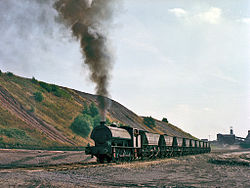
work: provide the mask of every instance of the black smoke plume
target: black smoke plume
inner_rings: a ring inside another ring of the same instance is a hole
[[[71,27],[73,35],[80,41],[82,52],[84,58],[84,62],[88,67],[90,71],[90,77],[93,82],[96,83],[96,94],[99,96],[98,99],[100,111],[102,116],[105,116],[105,112],[107,107],[106,96],[109,95],[108,91],[108,87],[110,75],[110,71],[112,67],[112,59],[110,53],[108,49],[107,40],[105,33],[105,27],[112,15],[112,7],[113,3],[112,0],[58,0],[54,5],[55,8],[59,13],[62,22],[67,26]]]

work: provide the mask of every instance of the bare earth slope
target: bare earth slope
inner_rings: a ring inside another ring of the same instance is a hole
[[[97,103],[97,97],[98,96],[63,87],[57,87],[62,91],[63,95],[59,97],[56,93],[49,92],[35,80],[19,77],[12,74],[4,73],[0,73],[0,147],[17,147],[21,148],[25,146],[28,147],[38,147],[43,148],[50,147],[65,146],[69,147],[84,146],[88,143],[92,143],[92,140],[88,137],[84,138],[77,135],[69,128],[75,117],[79,115],[83,109],[84,102],[90,103],[93,102]],[[116,101],[109,99],[110,103],[110,107],[107,115],[110,120],[141,129],[157,133],[167,133],[165,134],[187,137],[192,137],[192,136],[173,125],[156,120],[156,126],[152,129],[143,124],[143,117],[140,117]],[[34,92],[41,92],[44,98],[41,102],[37,102],[34,98]]]
[[[23,109],[21,104],[12,96],[11,96],[7,90],[0,86],[0,99],[2,103],[2,106],[7,109],[10,113],[14,115],[18,118],[23,121],[28,125],[30,126],[30,129],[38,129],[44,132],[48,138],[58,142],[74,144],[74,142],[73,142],[66,137],[59,131],[55,129],[52,125],[48,124],[40,118],[36,116],[32,113],[28,113],[25,109]]]

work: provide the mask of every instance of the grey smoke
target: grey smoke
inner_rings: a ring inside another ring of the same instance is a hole
[[[59,0],[54,4],[55,8],[59,13],[61,20],[64,24],[72,29],[72,34],[80,41],[84,62],[88,67],[90,71],[90,77],[92,81],[96,84],[96,92],[98,96],[99,106],[103,117],[105,115],[105,111],[107,107],[107,103],[105,97],[109,96],[108,88],[110,77],[110,72],[112,68],[112,62],[113,64],[112,56],[107,45],[106,28],[107,23],[111,20],[112,14],[113,0],[94,0],[90,1],[86,0]]]
[[[77,62],[83,61],[90,71],[90,78],[96,85],[96,92],[99,96],[99,105],[103,114],[107,106],[105,97],[109,95],[108,88],[113,60],[107,42],[107,32],[109,28],[115,2],[111,0],[97,0],[93,1],[89,0],[23,0],[2,0],[0,4],[0,68],[4,71],[12,71],[17,74],[28,76],[40,75],[43,71],[47,73],[44,78],[47,81],[55,79],[56,68],[62,70],[65,63],[74,65],[69,71],[74,72],[79,71],[73,68]],[[80,40],[81,46],[82,59],[77,48],[76,41],[72,38]],[[63,56],[63,62],[59,68],[61,54],[66,52],[69,54]],[[68,86],[71,87],[71,82],[69,80]],[[72,46],[77,49],[72,50]],[[71,37],[72,33],[75,37]]]

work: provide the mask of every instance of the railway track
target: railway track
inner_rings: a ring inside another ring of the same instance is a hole
[[[115,163],[107,163],[101,164],[96,162],[94,163],[79,164],[67,165],[63,165],[52,167],[54,166],[52,166],[45,168],[45,170],[50,171],[60,171],[75,170],[87,168],[103,167],[106,166],[113,166],[117,164]]]
[[[59,171],[76,170],[86,168],[102,167],[107,166],[112,166],[118,164],[116,163],[105,163],[101,164],[96,162],[91,162],[89,163],[75,163],[65,164],[47,165],[33,165],[15,166],[1,166],[0,168],[0,172],[3,171],[21,170],[30,171]]]
[[[148,159],[141,160],[127,161],[123,161],[107,163],[89,162],[84,163],[84,162],[75,163],[59,164],[52,164],[44,165],[46,164],[30,165],[16,165],[14,166],[10,165],[6,165],[0,166],[0,172],[7,171],[20,171],[18,170],[25,171],[60,171],[75,170],[87,168],[104,167],[112,166],[127,165],[133,165],[133,164],[138,162],[144,164],[142,163],[148,164],[160,162],[167,159],[173,160],[176,157],[171,157],[173,158],[168,158]]]

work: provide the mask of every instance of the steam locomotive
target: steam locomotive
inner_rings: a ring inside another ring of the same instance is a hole
[[[208,142],[187,138],[165,135],[167,134],[157,134],[149,132],[135,128],[124,126],[118,127],[114,124],[107,126],[105,122],[101,122],[100,125],[94,128],[91,134],[91,139],[93,139],[95,143],[95,146],[86,146],[85,153],[96,157],[99,162],[102,163],[105,161],[110,162],[140,160],[145,159],[160,158],[177,156],[195,154],[207,153],[211,151],[210,145]]]

